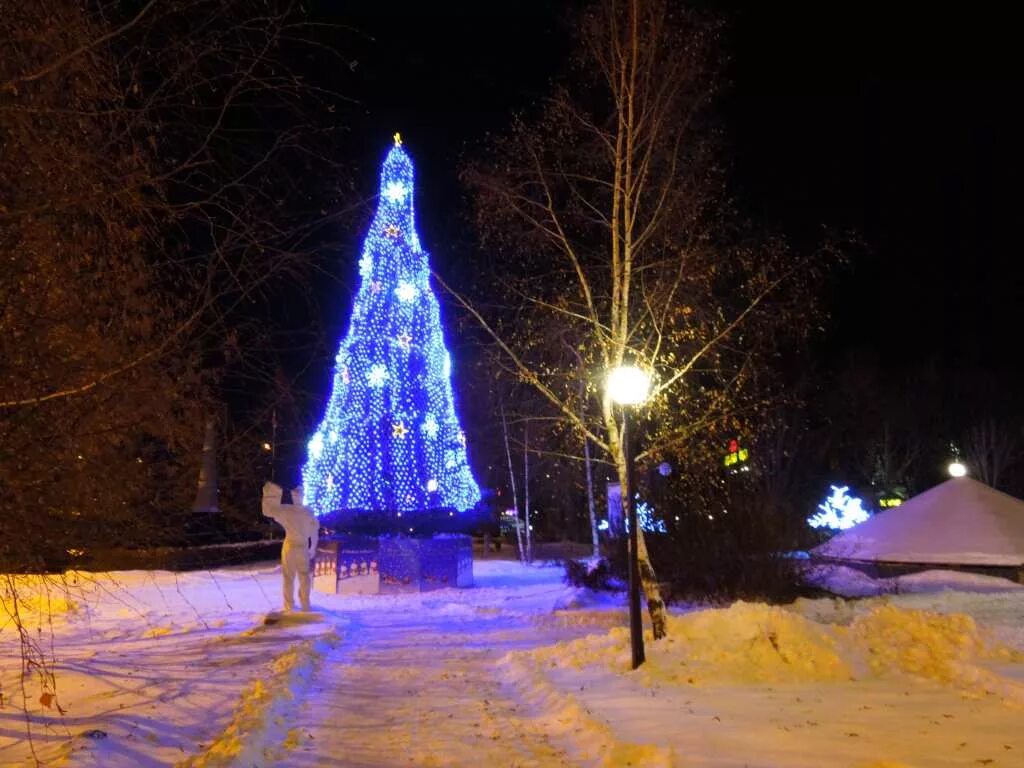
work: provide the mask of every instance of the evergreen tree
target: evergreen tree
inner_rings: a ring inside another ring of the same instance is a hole
[[[464,434],[457,417],[450,380],[451,360],[443,339],[438,303],[430,287],[429,255],[423,250],[415,230],[413,164],[396,133],[395,144],[386,157],[381,171],[379,203],[359,260],[361,284],[355,298],[349,328],[337,354],[332,391],[320,426],[309,441],[303,475],[305,501],[320,515],[338,512],[404,513],[433,510],[468,510],[480,500],[480,493],[467,461]]]

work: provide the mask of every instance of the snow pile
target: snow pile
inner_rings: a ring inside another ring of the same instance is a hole
[[[727,608],[701,611],[682,616],[669,616],[668,638],[647,646],[647,662],[638,672],[651,685],[739,685],[781,683],[832,683],[907,675],[978,693],[996,693],[1006,700],[1024,703],[1024,684],[1000,677],[985,667],[989,662],[1024,663],[1024,654],[1011,650],[983,633],[971,617],[957,614],[946,615],[882,604],[854,617],[848,626],[819,622],[786,608],[739,602]],[[607,632],[516,654],[514,660],[530,659],[539,668],[570,665],[578,669],[593,665],[604,666],[621,673],[629,670],[630,654],[628,629],[620,626]]]
[[[229,725],[203,752],[179,763],[179,768],[214,768],[233,765],[246,766],[262,764],[264,760],[275,763],[275,745],[294,746],[298,738],[286,728],[286,718],[295,708],[295,699],[306,689],[326,651],[336,646],[340,639],[336,633],[331,632],[319,638],[306,640],[294,645],[270,664],[266,680],[258,678],[243,691]]]
[[[782,608],[739,602],[726,609],[704,610],[682,616],[669,616],[668,638],[650,645],[643,671],[658,680],[684,684],[842,680],[851,679],[852,672],[838,652],[835,639],[830,629]],[[628,628],[619,626],[602,635],[594,635],[528,652],[536,662],[553,666],[567,661],[576,668],[597,664],[606,664],[620,670],[628,669],[631,661]]]
[[[1010,591],[1024,590],[1024,585],[995,576],[940,569],[935,569],[896,577],[896,590],[901,593],[918,592],[933,592],[947,590],[955,590],[969,592],[990,592],[994,593]]]
[[[807,568],[804,572],[804,578],[807,583],[843,597],[858,598],[898,593],[925,592],[937,592],[948,590],[971,592],[999,592],[1024,590],[1024,585],[999,577],[952,570],[936,569],[889,578],[874,578],[855,568],[836,564],[821,564]]]
[[[1024,682],[1004,677],[986,667],[985,662],[1024,663],[1024,654],[1000,644],[981,633],[973,618],[962,614],[943,615],[917,610],[909,610],[889,605],[879,607],[856,619],[850,627],[850,633],[867,652],[872,671],[881,677],[896,671],[954,687],[963,693],[976,696],[994,695],[1009,703],[1024,705]]]
[[[894,579],[875,579],[857,569],[848,566],[827,564],[806,568],[803,572],[803,579],[807,584],[843,597],[852,598],[870,597],[895,592],[896,586]]]

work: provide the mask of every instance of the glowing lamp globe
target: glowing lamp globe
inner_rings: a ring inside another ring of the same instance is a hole
[[[967,473],[967,468],[962,462],[955,460],[948,465],[947,470],[950,476],[955,478],[964,477]]]
[[[647,399],[650,389],[650,376],[644,371],[634,366],[624,365],[613,369],[608,376],[606,385],[609,395],[614,402],[620,405],[637,405],[642,403]]]

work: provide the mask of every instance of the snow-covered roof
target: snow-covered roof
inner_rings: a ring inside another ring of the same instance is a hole
[[[1024,566],[1024,502],[968,477],[949,480],[836,536],[813,551],[815,555],[838,559],[895,562],[1006,566]]]

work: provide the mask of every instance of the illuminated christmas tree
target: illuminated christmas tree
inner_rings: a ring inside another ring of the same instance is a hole
[[[394,147],[389,151],[381,171],[378,207],[364,243],[359,266],[361,282],[352,311],[349,327],[336,358],[332,392],[322,421],[308,443],[303,479],[305,501],[321,516],[332,513],[371,513],[411,517],[410,512],[443,510],[464,511],[478,503],[481,494],[467,461],[465,436],[457,416],[451,384],[451,361],[442,333],[438,303],[430,285],[429,256],[422,248],[415,229],[413,164],[396,133]]]

